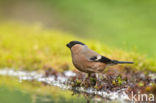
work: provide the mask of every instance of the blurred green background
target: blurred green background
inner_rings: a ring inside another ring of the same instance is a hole
[[[66,66],[69,69],[75,69],[72,64],[71,61],[70,53],[64,45],[71,40],[76,38],[79,40],[85,41],[91,48],[100,53],[115,59],[128,60],[132,60],[136,63],[133,65],[135,69],[143,70],[145,69],[155,71],[155,65],[156,67],[155,59],[151,60],[146,60],[142,54],[144,54],[151,58],[156,58],[156,19],[156,0],[0,0],[0,68],[8,67],[12,67],[18,69],[32,70],[36,70],[45,69],[44,66],[55,67],[53,68],[60,71],[67,70],[62,68]],[[77,96],[75,97],[71,96],[72,92],[68,91],[63,91],[58,88],[54,87],[48,87],[41,84],[32,85],[31,83],[19,83],[17,79],[0,76],[1,79],[0,84],[0,102],[7,103],[48,103],[52,102],[59,103],[78,103],[86,101],[84,96]],[[125,51],[132,51],[132,53],[124,52]],[[138,56],[137,52],[142,53]],[[114,47],[113,49],[110,47]],[[119,49],[123,49],[123,51]]]
[[[106,44],[113,47],[121,48],[127,50],[131,50],[138,51],[152,57],[156,55],[155,54],[156,48],[155,49],[156,41],[156,19],[155,21],[156,15],[156,1],[154,0],[96,0],[41,0],[1,0],[0,3],[0,20],[11,20],[29,23],[38,23],[42,25],[47,28],[54,28],[63,31],[67,32],[72,33],[81,37],[88,38],[92,40],[97,40]]]

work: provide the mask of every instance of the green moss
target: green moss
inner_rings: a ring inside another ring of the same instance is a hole
[[[88,47],[100,53],[101,54],[113,59],[122,60],[134,61],[136,63],[133,65],[129,65],[135,69],[137,69],[155,71],[156,64],[154,60],[152,59],[147,59],[145,56],[137,54],[136,52],[126,52],[119,49],[110,48],[107,46],[96,41],[90,40],[85,40],[67,33],[56,30],[48,30],[42,27],[41,25],[37,24],[33,25],[29,25],[12,22],[4,22],[0,24],[0,68],[9,67],[15,68],[18,69],[37,70],[44,69],[47,65],[50,66],[59,71],[63,71],[62,66],[63,65],[65,64],[69,66],[69,69],[74,69],[74,68],[71,61],[71,55],[69,49],[65,46],[69,41],[74,40],[78,40],[84,42],[88,45]]]

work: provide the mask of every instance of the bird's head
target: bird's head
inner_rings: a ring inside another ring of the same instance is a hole
[[[78,44],[79,45],[85,45],[85,44],[79,41],[72,41],[67,44],[66,45],[67,47],[71,49],[74,45]]]

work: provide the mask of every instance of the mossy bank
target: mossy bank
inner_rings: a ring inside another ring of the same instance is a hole
[[[81,41],[88,45],[88,47],[94,50],[103,55],[113,59],[122,60],[135,61],[134,65],[121,65],[124,66],[130,66],[137,70],[146,70],[156,72],[156,63],[154,59],[148,59],[143,55],[141,55],[133,51],[129,51],[129,52],[125,51],[115,48],[111,48],[97,41],[84,39],[65,32],[53,29],[46,29],[39,24],[35,24],[33,25],[21,23],[13,22],[2,22],[0,25],[0,68],[4,68],[6,67],[18,69],[33,70],[42,70],[42,69],[51,67],[59,71],[63,71],[66,69],[74,69],[71,59],[70,55],[71,55],[69,50],[66,46],[66,42],[67,43],[72,40],[76,40]]]

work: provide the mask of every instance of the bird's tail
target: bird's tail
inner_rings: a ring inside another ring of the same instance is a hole
[[[112,63],[115,64],[133,64],[135,62],[126,61],[122,61],[112,60]]]

